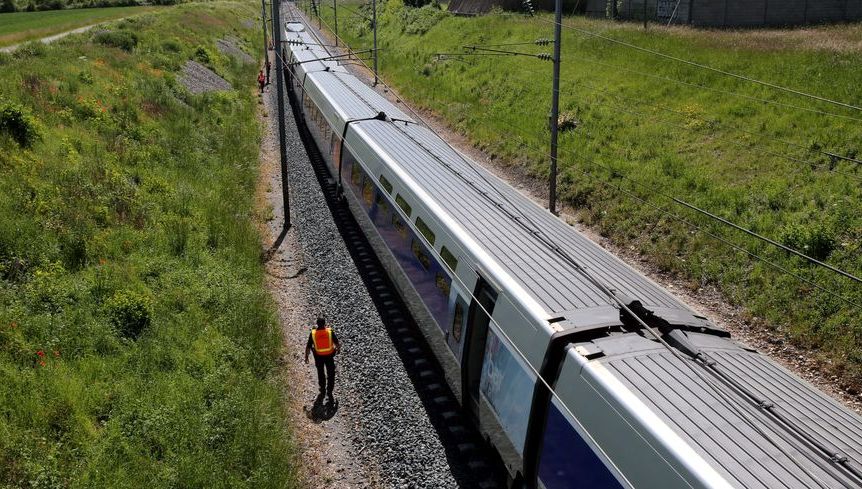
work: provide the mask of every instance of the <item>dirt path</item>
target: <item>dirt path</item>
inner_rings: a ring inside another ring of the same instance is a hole
[[[45,44],[48,44],[72,34],[84,33],[98,26],[111,22],[122,20],[128,17],[121,17],[123,18],[112,19],[108,21],[97,23],[45,37],[37,40]],[[0,52],[12,52],[25,43],[20,43],[4,47],[0,47]],[[35,41],[27,41],[31,43]]]
[[[839,377],[832,372],[829,364],[820,359],[817,352],[797,347],[785,339],[776,335],[770,325],[759,318],[751,318],[743,308],[733,305],[713,286],[692,288],[690,281],[662,271],[646,257],[629,248],[618,246],[577,221],[575,209],[559,202],[560,217],[580,232],[648,277],[674,293],[691,307],[731,333],[734,338],[768,355],[788,369],[862,415],[862,394],[857,386],[842,385]],[[427,125],[455,148],[510,184],[542,207],[547,205],[548,193],[546,184],[525,173],[522,168],[493,158],[474,147],[465,135],[452,131],[443,119],[427,111],[418,111]],[[409,113],[409,109],[398,92],[380,83],[375,89],[391,101],[401,106]],[[347,69],[371,86],[373,80],[373,72],[360,66],[346,65]],[[320,34],[332,45],[336,41],[329,31],[321,30]],[[295,15],[303,15],[296,8]]]

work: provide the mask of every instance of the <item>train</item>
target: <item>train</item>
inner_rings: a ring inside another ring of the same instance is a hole
[[[351,73],[305,21],[297,17],[284,22],[281,51],[290,92],[340,192],[410,310],[442,368],[445,378],[464,410],[505,465],[512,488],[787,488],[862,487],[862,418],[766,356],[734,340],[728,332],[455,149],[398,103],[391,102]]]

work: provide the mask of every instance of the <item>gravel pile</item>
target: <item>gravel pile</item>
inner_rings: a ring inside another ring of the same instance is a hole
[[[238,39],[230,37],[227,38],[218,40],[217,39],[216,44],[217,49],[222,53],[235,58],[245,64],[249,64],[254,63],[254,59],[247,53],[238,46],[242,43]]]
[[[434,428],[344,244],[329,211],[288,109],[287,134],[293,226],[290,231],[297,239],[305,272],[302,280],[307,286],[304,293],[315,301],[319,312],[324,313],[336,330],[344,349],[336,360],[338,372],[335,393],[339,403],[338,415],[344,417],[347,425],[353,428],[341,442],[354,447],[363,466],[378,468],[381,486],[397,488],[450,488],[459,486],[452,472],[443,443]],[[301,327],[301,332],[292,336],[307,335],[307,324],[294,324],[285,326],[294,331]]]
[[[232,89],[232,85],[208,68],[194,61],[189,60],[184,65],[179,80],[192,94],[199,94],[208,92]]]

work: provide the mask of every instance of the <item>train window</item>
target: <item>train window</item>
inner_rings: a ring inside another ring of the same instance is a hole
[[[379,180],[382,186],[386,191],[387,193],[391,194],[393,190],[393,186],[388,180],[385,176],[381,175],[379,178]]]
[[[418,240],[414,239],[412,241],[411,247],[414,255],[420,263],[426,270],[430,268],[430,259],[427,254],[423,249],[421,245]]]
[[[417,227],[423,236],[427,239],[431,246],[433,246],[436,238],[433,232],[421,218],[422,217],[417,217],[416,222]]]
[[[353,161],[351,173],[351,180],[354,185],[359,186],[361,181],[361,170],[357,161]]]
[[[460,300],[456,300],[455,305],[454,317],[452,327],[452,336],[456,342],[460,342],[462,331],[463,322],[464,314],[464,308]]]
[[[443,295],[443,296],[448,298],[450,290],[450,283],[447,275],[441,272],[437,272],[435,279],[436,285]]]
[[[404,222],[397,213],[393,213],[392,223],[396,230],[403,239],[407,239],[408,235],[408,231],[406,226]]]
[[[450,252],[446,246],[443,246],[440,253],[443,260],[448,266],[451,270],[454,273],[457,268],[458,262],[454,255]]]
[[[362,191],[363,195],[363,199],[369,207],[372,205],[374,198],[374,190],[375,188],[370,178],[365,178]]]
[[[403,210],[407,217],[411,216],[412,209],[405,199],[399,194],[396,197],[396,202],[401,209]]]

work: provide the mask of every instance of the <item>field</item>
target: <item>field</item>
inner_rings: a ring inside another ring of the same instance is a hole
[[[0,55],[0,283],[0,487],[297,487],[291,434],[283,419],[283,392],[276,361],[281,345],[280,329],[263,282],[259,240],[253,207],[260,139],[253,81],[258,67],[228,58],[217,50],[214,41],[233,35],[250,51],[261,42],[259,29],[242,27],[258,11],[252,3],[221,2],[183,5],[109,24],[101,33],[75,35],[50,45],[29,43],[12,55]],[[191,96],[177,79],[181,65],[190,57],[206,64],[234,85],[235,90]]]
[[[562,48],[561,119],[567,127],[560,140],[560,198],[577,210],[577,218],[624,247],[647,256],[656,267],[681,277],[692,290],[715,284],[730,302],[745,307],[744,319],[757,328],[774,328],[778,341],[786,338],[819,354],[830,374],[858,388],[862,375],[862,285],[713,220],[672,199],[679,199],[855,275],[862,274],[862,146],[862,112],[736,78],[615,43],[593,34],[862,107],[862,24],[780,31],[703,31],[655,26],[645,32],[637,25],[566,16]],[[531,56],[436,56],[440,53],[465,53],[465,44],[529,53],[552,53],[552,46],[532,46],[534,39],[553,38],[553,19],[548,13],[532,17],[498,12],[476,18],[454,17],[432,6],[417,9],[405,8],[399,0],[391,0],[380,8],[380,64],[383,75],[413,104],[431,112],[504,165],[513,165],[543,187],[548,174],[548,125],[552,63]],[[339,6],[339,32],[355,50],[371,46],[370,8],[355,4]],[[332,9],[322,8],[323,20],[332,25]]]
[[[16,44],[49,36],[81,27],[155,10],[157,7],[113,7],[109,8],[97,8],[35,12],[0,13],[0,47]]]

